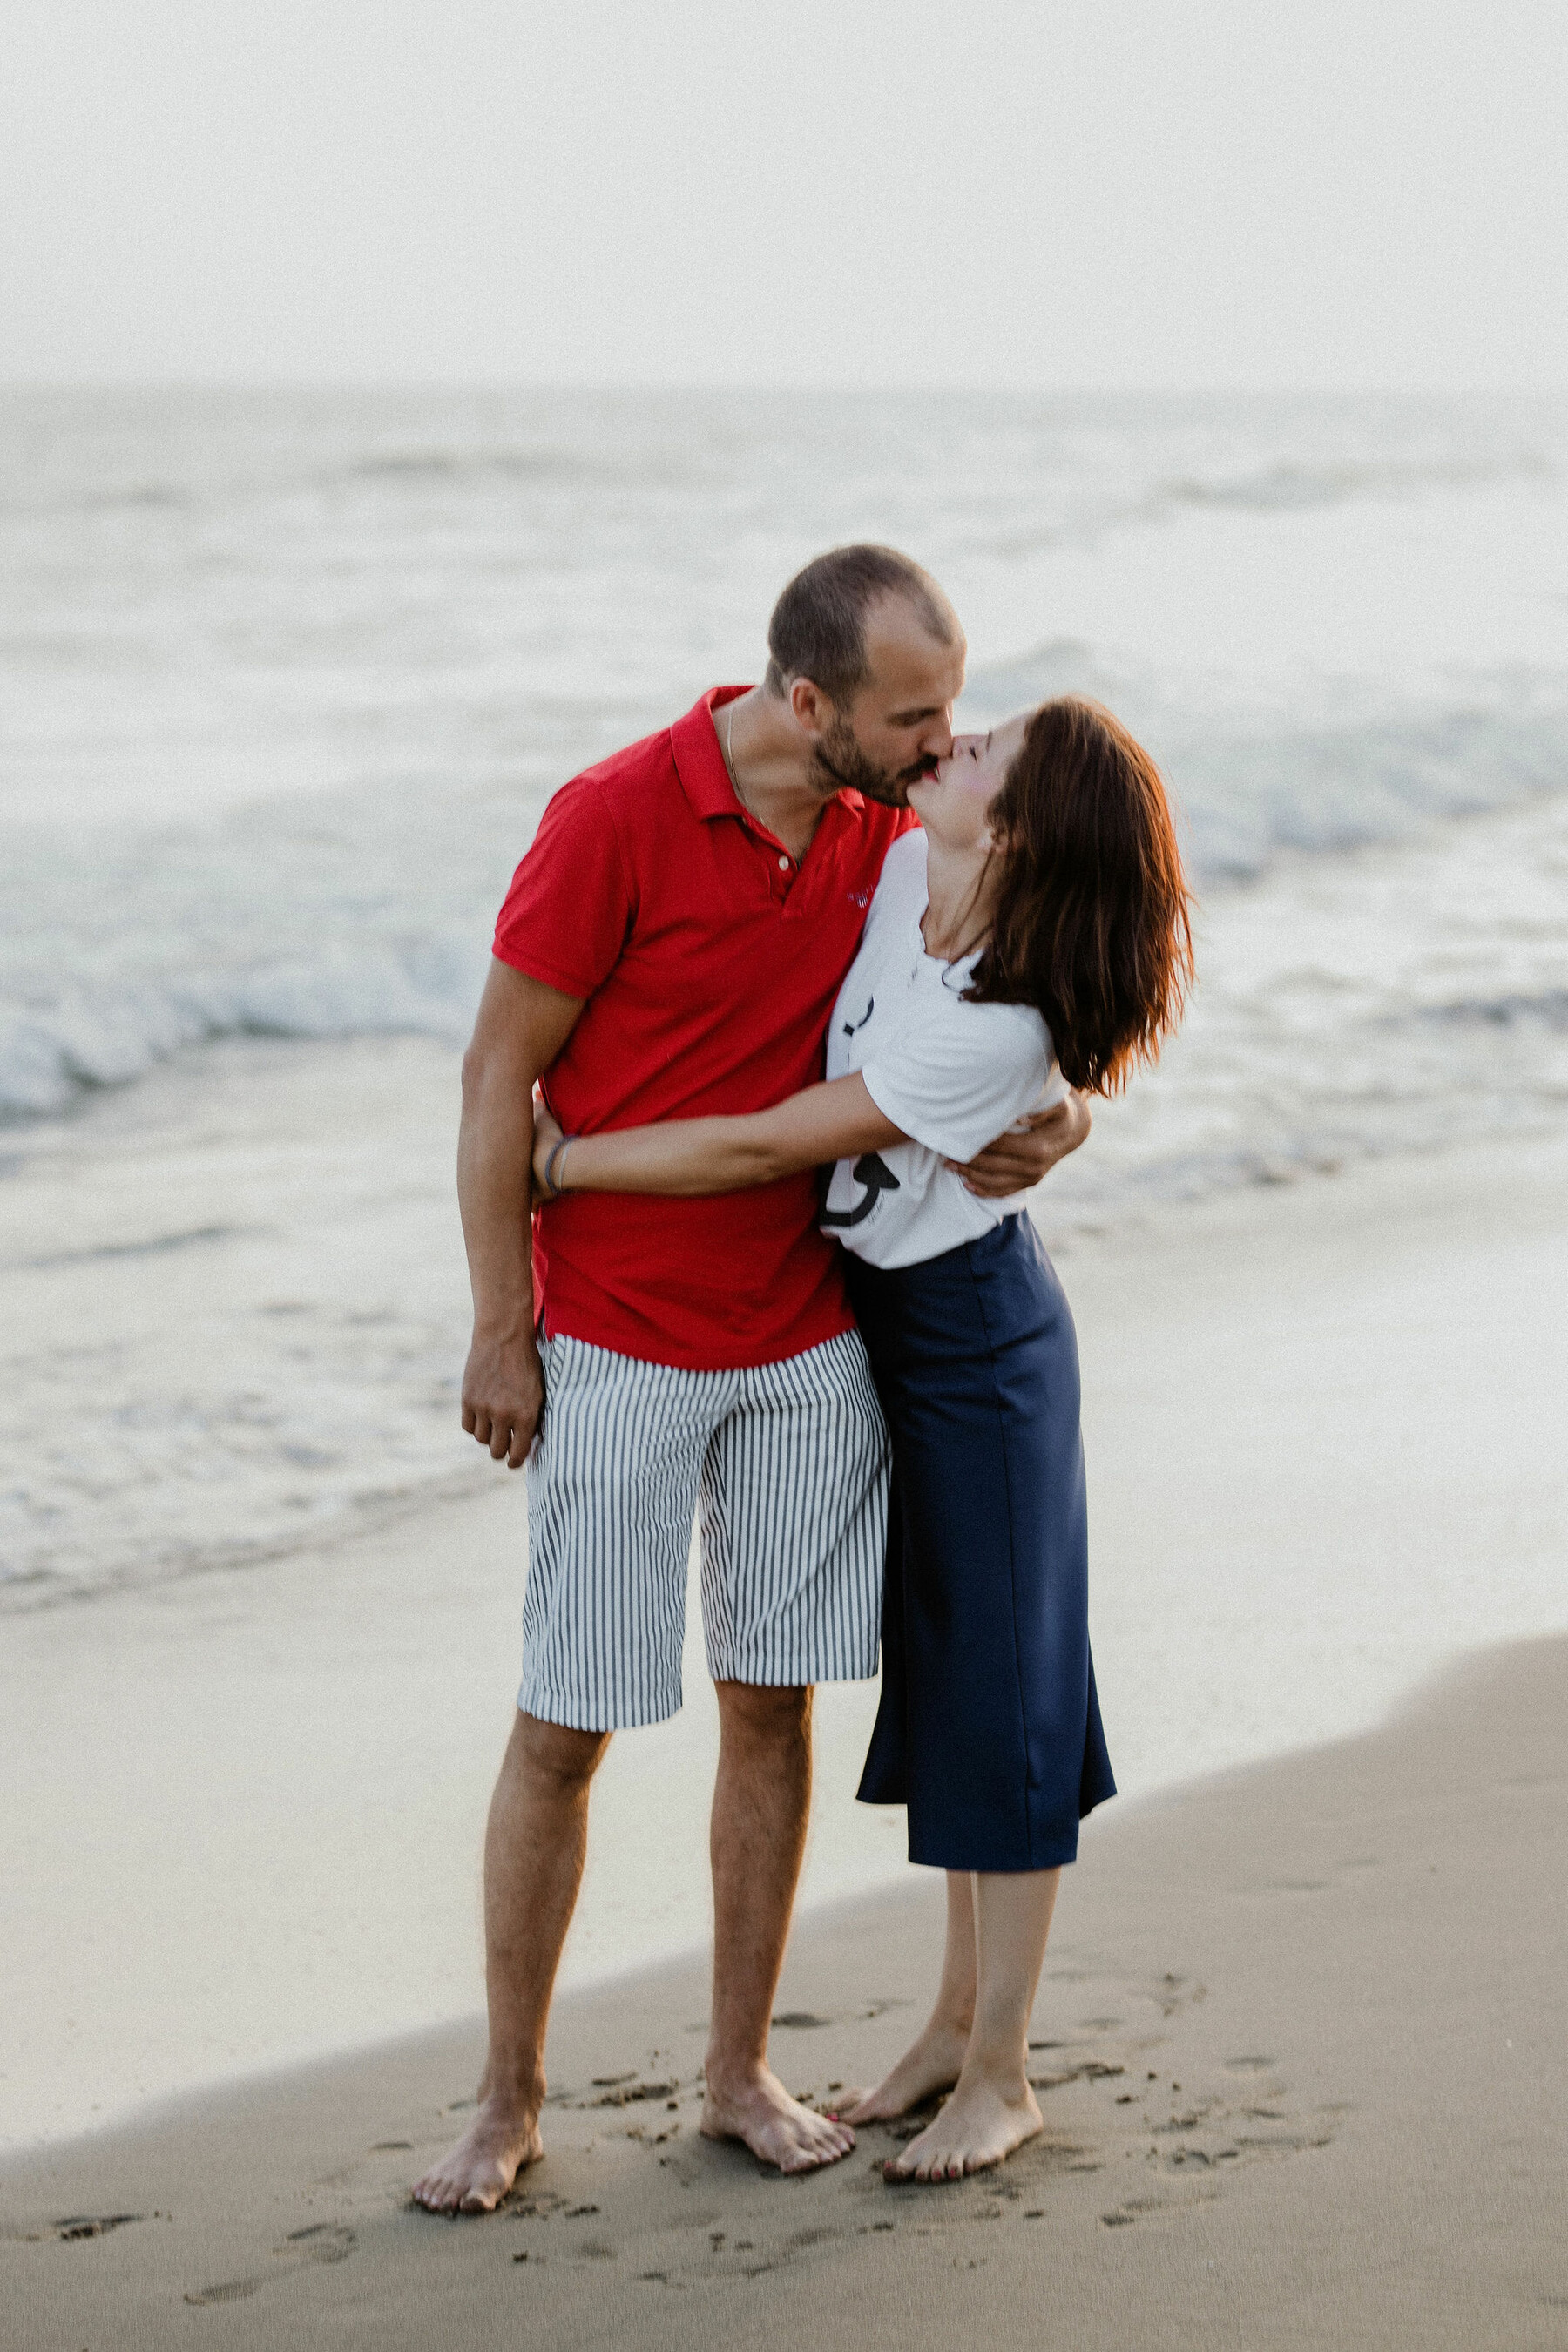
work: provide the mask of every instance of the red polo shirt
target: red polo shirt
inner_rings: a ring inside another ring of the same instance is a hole
[[[680,721],[579,775],[552,798],[500,913],[493,950],[500,961],[586,1003],[544,1087],[552,1110],[568,1132],[588,1132],[665,1119],[759,1110],[822,1078],[826,1022],[858,942],[887,848],[914,818],[844,790],[828,802],[801,865],[741,806],[727,775],[710,712],[746,688],[712,689]],[[534,1222],[534,1276],[543,1327],[637,1359],[700,1370],[768,1363],[805,1350],[851,1327],[837,1249],[817,1232],[818,1178],[810,1171],[763,1189],[700,1199],[570,1193]]]

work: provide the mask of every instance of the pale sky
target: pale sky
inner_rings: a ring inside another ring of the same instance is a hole
[[[0,379],[15,380],[1562,388],[1568,385],[1568,8],[1563,0],[7,0],[0,95]]]

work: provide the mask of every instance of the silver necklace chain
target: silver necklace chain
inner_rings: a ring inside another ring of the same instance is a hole
[[[743,809],[755,819],[755,814],[747,801],[740,784],[732,756],[732,721],[734,704],[732,699],[725,708],[726,725],[724,745],[725,762],[732,788]]]
[[[731,786],[742,807],[756,825],[763,827],[763,821],[748,800],[741,784],[732,754],[732,721],[734,700],[725,706],[725,727],[723,747],[723,754]],[[798,860],[792,859],[792,863],[798,864]]]

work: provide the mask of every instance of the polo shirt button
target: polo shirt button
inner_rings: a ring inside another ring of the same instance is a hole
[[[787,856],[781,855],[778,859],[778,865],[781,871],[788,871],[790,861]]]

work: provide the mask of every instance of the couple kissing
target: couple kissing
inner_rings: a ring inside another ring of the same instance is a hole
[[[484,1854],[489,2053],[469,2127],[413,2191],[433,2211],[489,2211],[542,2151],[543,2050],[552,1991],[584,1865],[590,1783],[612,1738],[679,1710],[688,1557],[697,1520],[706,1649],[721,1724],[711,1829],[715,1945],[702,2127],[790,2174],[837,2161],[857,2126],[950,2095],[889,2174],[943,2180],[999,2162],[1041,2126],[1025,2070],[1027,2027],[1059,1881],[1086,1813],[1115,1792],[1089,1647],[1087,1519],[1073,1318],[1026,1210],[1026,1195],[1089,1131],[1086,1097],[1115,1090],[1175,1025],[1192,969],[1187,893],[1163,786],[1151,759],[1106,710],[1061,697],[978,736],[952,732],[967,650],[957,615],[933,579],[895,551],[862,544],[822,555],[787,585],[772,616],[763,682],[712,689],[675,723],[574,779],[551,800],[499,916],[491,968],[464,1068],[458,1185],[475,1305],[462,1424],[499,1461],[527,1468],[529,1551],[518,1711],[490,1808]],[[910,1860],[946,1873],[947,1935],[931,2019],[884,2082],[823,2115],[792,2099],[768,2064],[768,2031],[805,1846],[815,1685],[876,1675],[881,1696],[858,1798],[907,1808]]]

